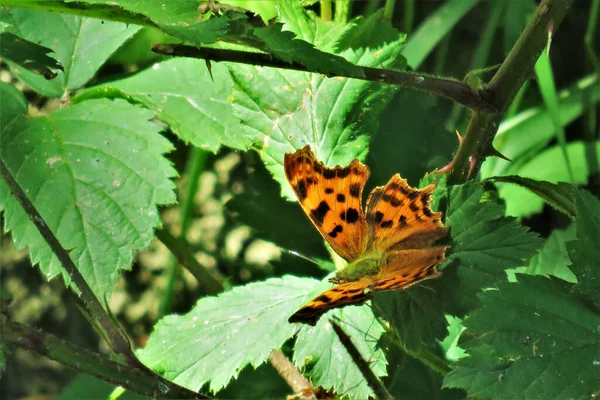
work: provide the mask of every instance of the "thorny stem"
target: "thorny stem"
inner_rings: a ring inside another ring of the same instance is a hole
[[[490,113],[475,109],[463,140],[451,164],[452,168],[448,171],[448,183],[453,184],[464,182],[469,175],[474,178],[486,157],[493,154],[492,142],[505,112],[521,87],[532,74],[537,60],[547,43],[547,27],[552,23],[555,32],[562,21],[573,0],[542,0],[528,24],[495,75],[483,91],[483,96],[500,112]],[[474,169],[469,171],[471,156],[475,157]]]
[[[206,397],[166,380],[158,375],[149,375],[146,370],[114,361],[105,356],[74,345],[49,334],[39,331],[22,324],[9,320],[4,314],[0,314],[0,329],[4,341],[9,345],[19,347],[31,352],[41,355],[58,362],[79,372],[83,372],[125,389],[150,398],[199,399],[205,399]]]
[[[271,352],[268,359],[271,364],[284,379],[296,394],[304,394],[305,391],[311,394],[303,396],[303,399],[315,399],[314,390],[313,385],[307,380],[287,357],[278,349]]]
[[[359,66],[360,74],[327,73],[327,77],[343,77],[390,84],[406,87],[445,97],[474,110],[493,112],[498,111],[482,97],[465,84],[457,81],[429,76],[424,74]],[[195,58],[217,62],[221,61],[309,72],[321,72],[319,71],[311,71],[305,66],[296,62],[288,63],[274,58],[267,54],[239,51],[197,47],[173,44],[155,44],[152,49],[154,52],[165,55]]]

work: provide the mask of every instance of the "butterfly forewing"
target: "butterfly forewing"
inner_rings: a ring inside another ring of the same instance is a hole
[[[338,166],[334,168],[327,167],[316,159],[308,145],[292,154],[285,154],[284,164],[286,177],[297,197],[302,207],[313,223],[335,252],[348,261],[352,261],[364,252],[367,240],[367,226],[363,211],[361,198],[365,183],[369,176],[369,169],[357,160],[343,168]]]
[[[384,251],[392,249],[421,248],[431,247],[432,242],[445,236],[447,232],[441,221],[441,213],[432,211],[429,206],[430,202],[430,197],[436,187],[434,183],[421,190],[412,188],[396,173],[385,186],[375,188],[371,193],[367,201],[366,211],[369,234],[368,247]]]

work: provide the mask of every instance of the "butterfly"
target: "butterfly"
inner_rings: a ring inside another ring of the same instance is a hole
[[[370,174],[370,169],[355,158],[348,166],[329,168],[318,160],[307,145],[293,154],[286,154],[284,158],[285,175],[297,197],[301,206],[316,228],[334,251],[348,262],[347,266],[337,272],[336,276],[329,280],[336,285],[311,300],[289,318],[289,322],[305,323],[314,326],[320,317],[330,309],[353,305],[361,305],[372,298],[371,292],[404,289],[421,281],[440,276],[435,266],[445,259],[446,246],[435,246],[433,242],[446,236],[447,232],[441,221],[442,213],[430,210],[431,196],[436,186],[432,184],[422,189],[414,189],[396,173],[385,186],[375,187],[368,197],[364,212],[362,205],[362,192]]]

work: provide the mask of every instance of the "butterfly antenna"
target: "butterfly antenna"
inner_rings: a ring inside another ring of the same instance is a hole
[[[319,266],[320,264],[316,261],[295,251],[291,250],[288,250],[288,253],[294,256],[298,257],[315,264],[315,265]]]

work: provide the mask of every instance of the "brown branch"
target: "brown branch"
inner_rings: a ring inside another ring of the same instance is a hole
[[[415,89],[450,99],[471,109],[482,111],[493,112],[497,110],[481,96],[475,92],[466,84],[453,80],[438,78],[423,74],[368,67],[359,67],[361,74],[351,74],[333,73],[326,71],[312,71],[302,64],[295,62],[288,63],[272,57],[268,54],[260,53],[197,47],[174,44],[155,44],[152,49],[155,52],[163,55],[196,58],[216,62],[230,62],[283,69],[320,73],[330,77],[343,77],[390,84]]]
[[[149,375],[146,370],[116,362],[101,354],[95,353],[62,340],[52,335],[44,333],[22,324],[9,320],[4,314],[0,314],[0,328],[3,340],[10,347],[18,347],[43,356],[60,363],[71,369],[94,376],[104,381],[150,398],[197,399],[205,399],[209,398],[170,382],[157,375]]]
[[[305,378],[304,378],[300,372],[288,358],[279,350],[273,350],[268,359],[271,364],[284,379],[292,389],[294,393],[301,395],[303,399],[315,399],[314,389],[312,384]]]
[[[485,158],[495,153],[492,143],[502,119],[504,111],[508,108],[520,88],[533,73],[535,64],[547,43],[548,31],[551,27],[553,35],[561,23],[573,0],[542,0],[538,6],[534,14],[501,66],[484,90],[484,95],[498,112],[492,113],[475,110],[461,144],[451,164],[448,174],[448,183],[453,184],[464,182],[468,177],[475,177]],[[472,156],[475,157],[473,169],[469,171]]]

